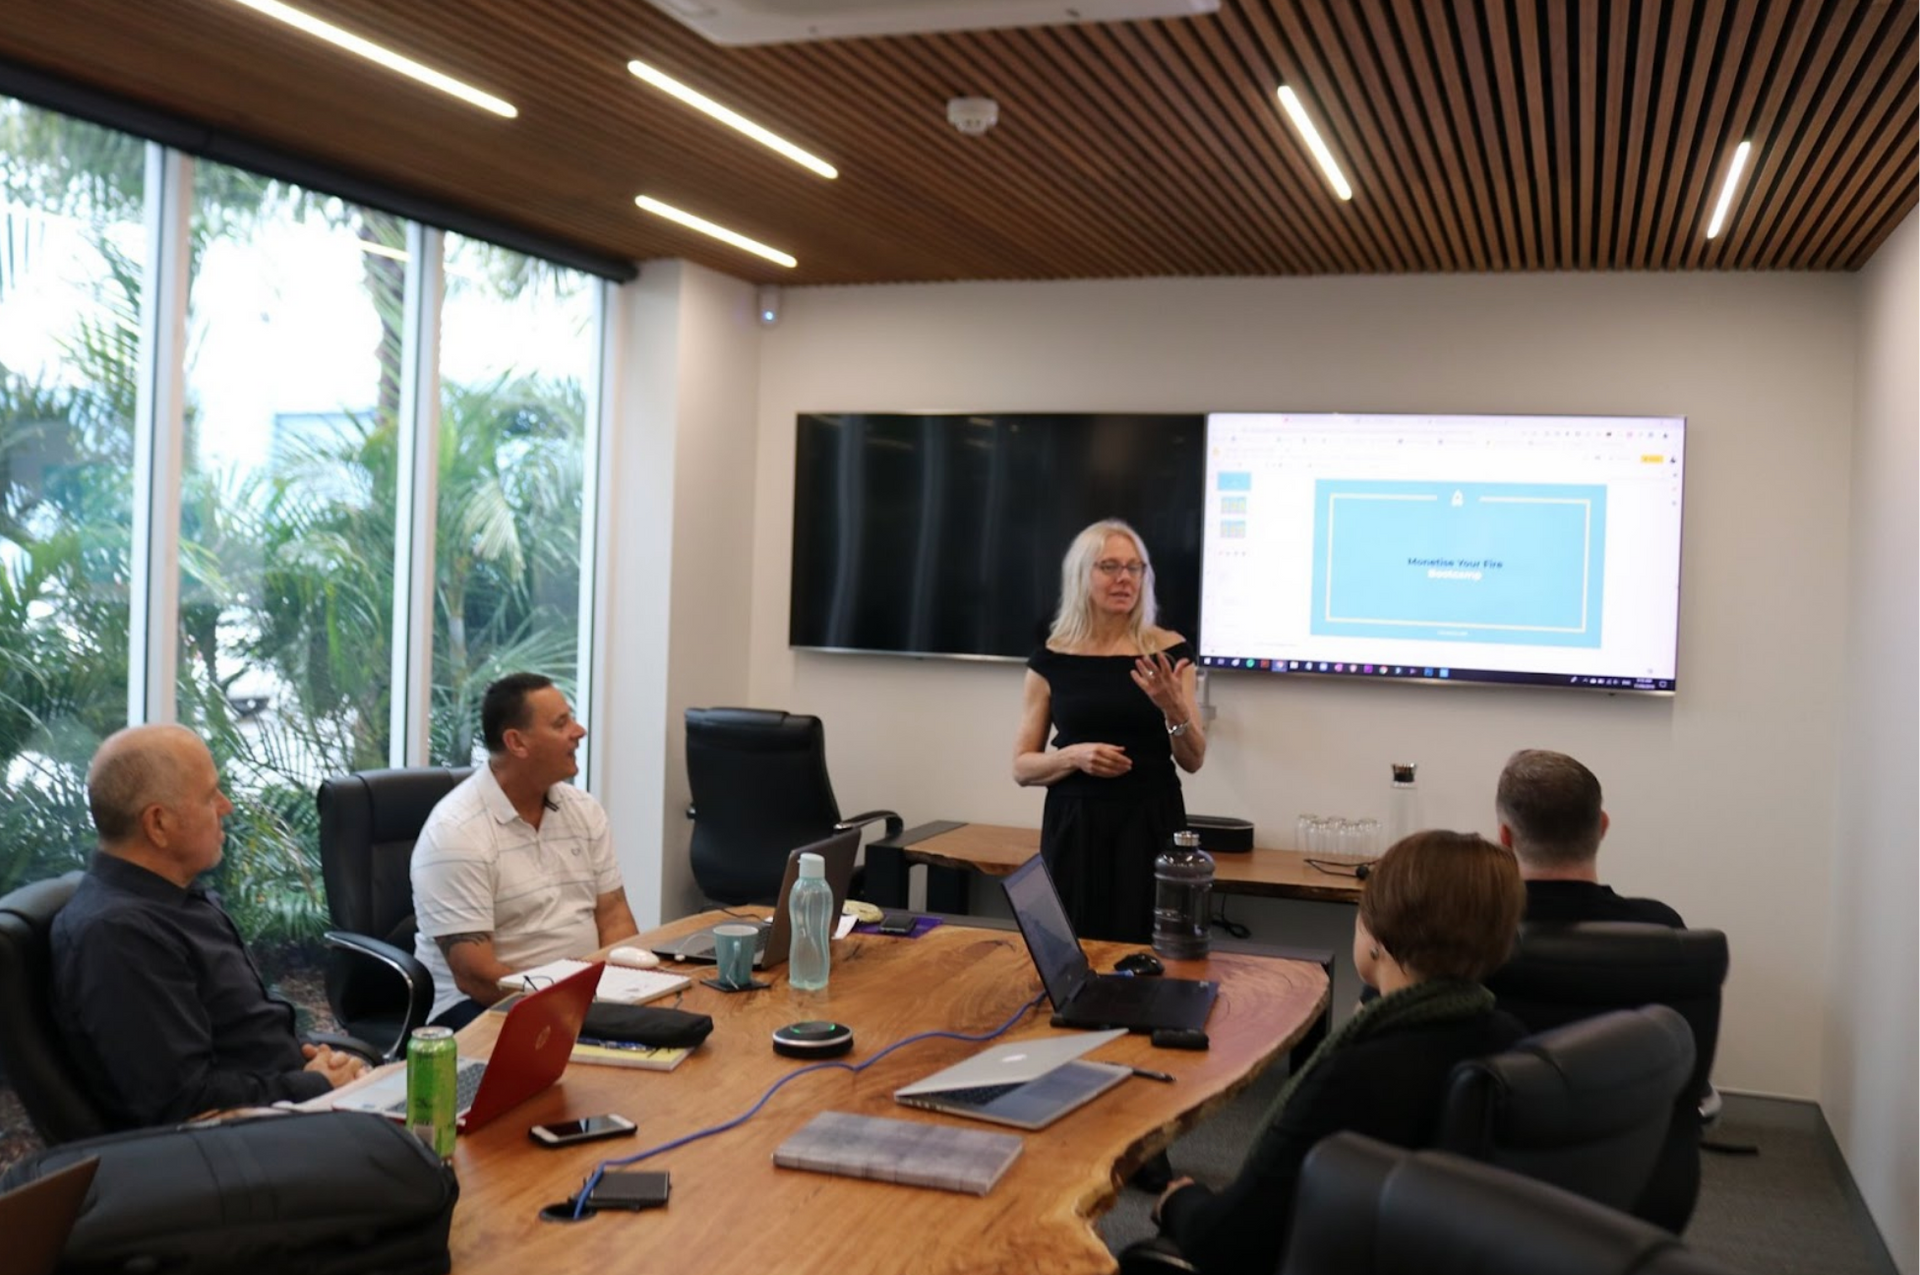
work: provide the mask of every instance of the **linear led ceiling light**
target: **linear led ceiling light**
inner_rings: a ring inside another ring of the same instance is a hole
[[[1278,87],[1278,97],[1289,118],[1318,162],[1338,197],[1345,202],[1353,198],[1352,189],[1342,173],[1331,152],[1322,139],[1298,97],[1289,86]]]
[[[837,178],[838,172],[834,166],[643,62],[634,59],[626,65],[633,75],[799,164],[828,179]]]
[[[797,266],[797,260],[792,255],[766,245],[699,217],[645,195],[637,196],[635,202],[642,209],[789,268]]]
[[[1725,220],[1731,204],[1732,198],[1750,152],[1751,145],[1750,141],[1742,141],[1737,147],[1706,233],[1706,239],[1715,239],[1724,227]]]
[[[276,0],[235,0],[235,2],[403,75],[503,117],[515,118],[519,112],[512,104]]]

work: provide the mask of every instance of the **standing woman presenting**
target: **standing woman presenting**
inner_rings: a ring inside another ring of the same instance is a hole
[[[1195,673],[1191,648],[1182,636],[1155,626],[1154,575],[1145,545],[1126,523],[1108,519],[1079,532],[1064,557],[1059,608],[1046,644],[1029,659],[1012,773],[1017,784],[1047,787],[1040,849],[1080,936],[1137,943],[1150,940],[1155,858],[1187,824],[1176,767],[1195,773],[1205,759],[1206,739],[1194,706]]]

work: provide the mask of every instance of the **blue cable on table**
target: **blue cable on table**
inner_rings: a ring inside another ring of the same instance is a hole
[[[942,1030],[934,1030],[914,1034],[889,1045],[860,1063],[849,1063],[835,1060],[808,1064],[788,1073],[772,1084],[748,1110],[734,1119],[680,1137],[622,1158],[606,1160],[598,1163],[575,1199],[573,1217],[579,1219],[592,1192],[609,1168],[630,1165],[645,1159],[736,1128],[757,1114],[781,1087],[799,1076],[826,1069],[838,1069],[859,1073],[901,1047],[924,1040],[942,1038],[978,1043],[995,1039],[1009,1030],[1023,1017],[1037,1007],[1047,994],[1043,990],[996,1029],[981,1035]]]

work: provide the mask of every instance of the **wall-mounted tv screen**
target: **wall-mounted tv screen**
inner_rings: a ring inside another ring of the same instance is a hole
[[[1219,413],[1208,416],[1201,647],[1202,667],[1351,678],[1522,683],[1669,694],[1675,691],[1685,434],[1682,418]]]
[[[978,414],[816,413],[797,417],[789,641],[795,648],[1024,659],[1043,641],[1057,604],[1061,558],[1081,528],[1107,516],[1127,520],[1144,537],[1155,568],[1161,623],[1193,639],[1198,615],[1205,429],[1202,414]]]

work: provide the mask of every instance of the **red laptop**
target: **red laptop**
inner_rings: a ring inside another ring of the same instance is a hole
[[[456,1112],[460,1131],[476,1129],[551,1086],[564,1072],[605,965],[597,961],[549,987],[524,995],[508,1011],[489,1060],[462,1058],[458,1061]],[[406,1077],[404,1069],[398,1069],[376,1082],[343,1095],[335,1104],[336,1109],[368,1111],[400,1122],[405,1119]]]

